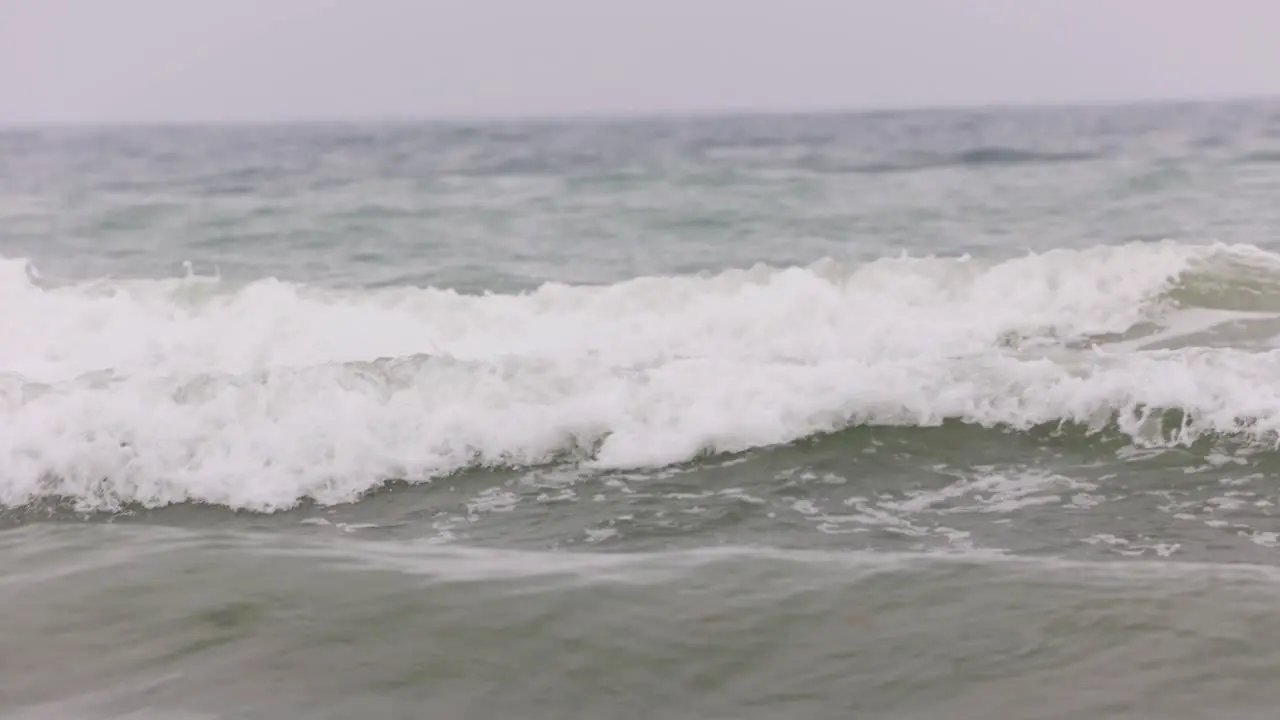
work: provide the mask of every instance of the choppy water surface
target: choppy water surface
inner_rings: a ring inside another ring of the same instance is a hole
[[[0,714],[20,718],[538,717],[645,718],[1272,718],[1277,701],[1280,484],[1280,104],[1211,105],[456,125],[12,129],[0,132]]]

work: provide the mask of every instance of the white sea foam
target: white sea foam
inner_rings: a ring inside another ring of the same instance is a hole
[[[86,507],[199,501],[260,510],[284,508],[307,496],[326,503],[352,499],[390,477],[424,480],[474,465],[532,465],[574,452],[600,467],[652,467],[683,461],[705,451],[734,451],[775,444],[859,423],[926,425],[949,419],[1019,428],[1066,420],[1096,425],[1113,423],[1143,442],[1178,442],[1206,432],[1280,431],[1280,358],[1272,353],[1225,348],[1137,349],[1129,345],[1079,350],[1090,337],[1124,333],[1147,321],[1173,327],[1179,313],[1168,293],[1188,273],[1280,266],[1280,259],[1252,248],[1154,243],[1046,253],[996,263],[962,259],[888,259],[852,267],[828,261],[804,268],[755,268],[706,277],[644,278],[604,287],[546,286],[530,294],[469,296],[433,289],[329,290],[266,280],[239,287],[204,278],[59,283],[37,277],[23,260],[0,260],[0,504],[13,505],[56,494],[76,498]],[[1183,424],[1170,429],[1153,420],[1149,408],[1183,410]]]

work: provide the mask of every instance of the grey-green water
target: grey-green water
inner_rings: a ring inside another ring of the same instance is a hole
[[[1236,104],[445,125],[9,129],[0,134],[0,716],[22,718],[539,717],[642,718],[1262,718],[1274,715],[1277,670],[1280,429],[1280,104]]]

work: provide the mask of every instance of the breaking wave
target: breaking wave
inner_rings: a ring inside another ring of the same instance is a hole
[[[0,260],[0,506],[17,506],[52,497],[70,498],[84,508],[200,502],[259,511],[281,510],[308,498],[324,503],[349,501],[393,478],[419,482],[476,466],[522,466],[569,460],[602,468],[664,466],[704,455],[776,445],[856,425],[929,426],[954,421],[1020,430],[1058,422],[1121,430],[1139,444],[1189,443],[1206,434],[1233,434],[1251,442],[1272,443],[1280,427],[1280,356],[1272,341],[1280,332],[1280,257],[1251,247],[1160,242],[1057,251],[1002,260],[902,257],[852,265],[827,260],[807,267],[758,267],[704,276],[640,278],[609,286],[550,285],[519,295],[466,295],[430,287],[340,291],[267,280],[242,285],[201,277],[66,283],[43,279],[24,259]]]

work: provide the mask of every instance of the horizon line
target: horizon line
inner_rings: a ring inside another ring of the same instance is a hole
[[[593,110],[542,112],[527,112],[413,114],[302,116],[293,117],[281,116],[255,118],[163,119],[124,118],[108,119],[38,119],[0,120],[0,130],[48,128],[205,127],[364,125],[482,125],[516,123],[543,124],[602,123],[755,117],[820,116],[864,116],[915,113],[1022,111],[1062,109],[1095,109],[1171,105],[1200,105],[1280,102],[1280,93],[1224,93],[1180,96],[1046,100],[969,101],[950,103],[843,106],[776,107],[674,108],[647,110]]]

